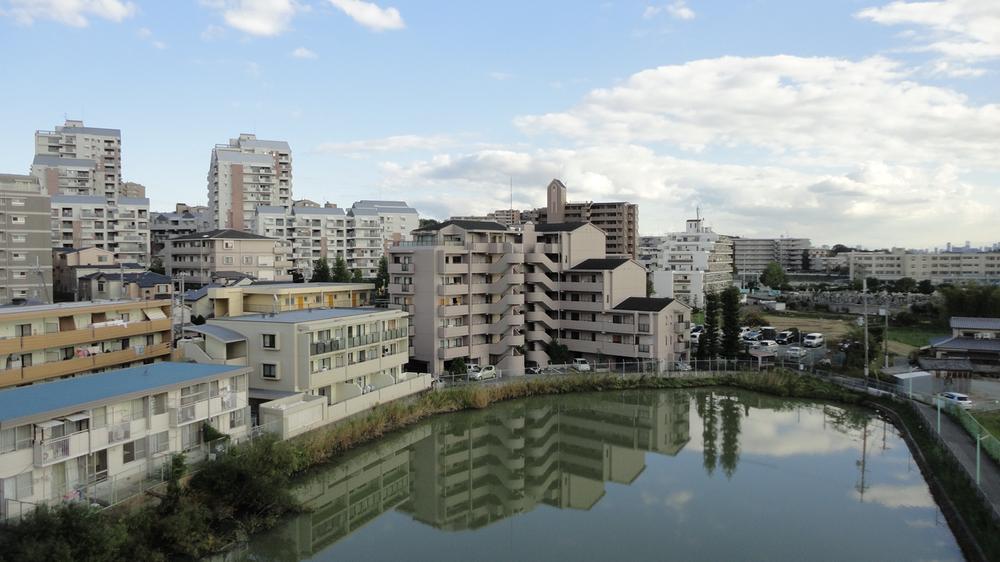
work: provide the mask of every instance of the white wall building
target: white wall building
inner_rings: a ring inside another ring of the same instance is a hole
[[[947,252],[940,253],[912,252],[897,247],[890,251],[872,252],[852,252],[845,254],[851,278],[874,277],[883,280],[892,280],[908,277],[919,281],[928,280],[935,284],[944,283],[973,283],[996,284],[1000,283],[1000,252],[967,253]]]
[[[213,149],[208,179],[208,198],[213,228],[251,231],[258,206],[276,206],[288,209],[292,203],[292,159],[290,147],[286,141],[261,140],[252,134],[241,134],[227,144],[218,144]]]
[[[112,251],[119,262],[132,262],[149,265],[150,252],[149,199],[120,197],[116,200],[94,195],[53,195],[51,199],[52,246],[66,248],[85,248],[94,247]]]
[[[31,171],[50,195],[98,195],[110,200],[120,196],[128,196],[122,190],[121,132],[117,129],[86,127],[82,121],[66,120],[64,125],[55,127],[53,131],[41,130],[35,132],[35,156]]]
[[[651,273],[655,296],[675,298],[693,307],[704,307],[706,294],[719,292],[732,285],[733,277],[732,238],[718,234],[704,224],[704,218],[687,220],[685,231],[670,233],[661,240],[646,238],[649,250],[642,251],[647,257],[647,267]],[[651,242],[659,242],[659,246],[652,246]]]

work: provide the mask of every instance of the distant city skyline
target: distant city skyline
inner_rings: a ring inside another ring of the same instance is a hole
[[[15,82],[6,90],[0,151],[0,173],[27,174],[33,157],[33,133],[69,118],[122,131],[122,180],[145,184],[152,210],[172,210],[175,202],[204,205],[212,146],[245,132],[288,142],[295,155],[294,196],[323,203],[370,199],[405,200],[427,217],[478,215],[509,207],[511,182],[515,209],[543,207],[548,181],[559,177],[569,189],[570,201],[628,201],[639,204],[639,234],[656,235],[680,229],[698,206],[717,231],[745,236],[810,238],[815,245],[839,243],[875,247],[944,248],[943,239],[987,247],[1000,239],[1000,135],[1000,34],[1000,4],[987,0],[732,3],[688,1],[517,2],[432,5],[414,0],[204,0],[186,3],[114,0],[73,2],[0,0],[0,60]]]

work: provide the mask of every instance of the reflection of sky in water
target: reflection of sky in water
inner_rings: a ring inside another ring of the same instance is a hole
[[[331,544],[321,543],[311,559],[368,560],[897,560],[959,560],[962,556],[906,447],[892,426],[862,415],[854,417],[855,425],[835,423],[844,410],[808,404],[780,411],[768,408],[782,403],[772,398],[759,402],[756,394],[720,393],[732,397],[725,428],[717,415],[713,448],[702,441],[705,428],[697,399],[692,398],[686,415],[672,417],[689,422],[690,437],[677,456],[604,445],[605,478],[602,483],[567,475],[578,469],[566,468],[561,474],[563,496],[581,494],[575,500],[591,509],[557,508],[535,499],[522,501],[523,513],[497,513],[492,522],[476,530],[442,531],[413,505],[388,509]],[[291,560],[311,555],[303,537],[316,532],[322,518],[311,515],[256,542],[251,552],[265,560],[273,556]],[[419,478],[446,474],[441,455],[425,458],[414,452],[409,459],[411,497],[418,497]],[[586,432],[573,432],[578,420],[561,424],[547,416],[549,436],[558,434],[558,453],[569,459],[574,443],[586,443]],[[706,448],[716,451],[715,469],[709,474],[706,470]],[[728,477],[719,461],[725,444],[731,465]],[[543,398],[528,404],[558,404],[561,398]],[[525,410],[495,410],[513,418]],[[667,402],[669,409],[687,405],[682,401]],[[620,446],[623,432],[610,439]],[[471,425],[486,423],[481,415]]]

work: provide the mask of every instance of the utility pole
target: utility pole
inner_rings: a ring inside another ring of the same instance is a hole
[[[864,319],[863,325],[864,333],[864,348],[865,352],[864,365],[864,376],[866,387],[867,389],[869,382],[869,336],[868,311],[867,278],[863,276],[862,283],[863,301],[864,311],[863,309]]]
[[[890,314],[889,304],[887,303],[884,310],[885,317],[884,332],[883,340],[884,354],[884,368],[889,369],[888,333],[889,325],[889,312]]]

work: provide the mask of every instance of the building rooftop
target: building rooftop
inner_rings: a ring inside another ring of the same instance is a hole
[[[544,223],[535,225],[535,232],[569,232],[590,224],[585,222],[566,222],[564,223]]]
[[[100,206],[107,206],[107,200],[104,196],[81,195],[52,195],[50,199],[53,204],[57,203],[62,204],[88,204]]]
[[[246,368],[226,365],[167,362],[158,362],[153,364],[43,383],[0,391],[0,426],[9,427],[20,421],[49,414],[55,415],[72,413],[112,399],[126,399],[131,395],[153,393],[159,390],[230,372],[235,376]]]
[[[38,154],[33,157],[32,165],[56,166],[71,167],[84,167],[91,168],[96,166],[96,162],[90,159],[64,158],[56,155],[42,154]]]
[[[628,297],[613,308],[617,310],[640,311],[645,312],[657,312],[662,310],[675,301],[671,298],[635,297]]]
[[[102,136],[110,136],[120,138],[121,134],[120,129],[89,127],[81,125],[65,125],[61,126],[57,126],[55,131],[65,134],[92,134]]]
[[[129,197],[120,197],[116,200],[119,204],[130,205],[142,205],[149,206],[149,198]]]
[[[570,269],[573,270],[578,270],[597,271],[612,270],[621,266],[630,261],[630,258],[591,258],[583,261]]]
[[[308,309],[280,312],[273,314],[268,313],[244,315],[233,317],[214,318],[209,321],[210,323],[223,322],[252,322],[275,323],[296,323],[327,320],[333,319],[367,315],[386,312],[393,312],[393,309],[367,308],[314,308]]]
[[[415,231],[438,231],[448,226],[456,226],[465,230],[508,231],[507,227],[499,223],[490,221],[454,220],[449,220],[443,222],[415,229]]]
[[[374,283],[336,282],[307,282],[297,283],[293,281],[278,282],[274,281],[256,281],[249,285],[237,287],[248,293],[275,293],[293,291],[300,291],[304,292],[328,290],[374,290]]]
[[[186,332],[192,332],[212,337],[224,343],[233,343],[247,340],[245,336],[233,330],[218,325],[210,324],[204,324],[202,325],[185,325],[182,329]]]
[[[293,207],[293,214],[298,215],[327,215],[346,216],[346,212],[344,208],[326,207]]]
[[[38,184],[38,181],[36,177],[31,175],[13,174],[0,174],[0,182],[29,182],[33,183]]]
[[[245,138],[240,140],[240,145],[249,148],[260,148],[269,150],[273,150],[281,152],[291,152],[290,145],[285,141],[281,141],[258,139],[249,139]]]
[[[1000,330],[1000,318],[978,317],[950,317],[950,327],[954,329],[971,329],[994,330]]]
[[[172,284],[172,279],[168,276],[148,271],[141,272],[125,273],[124,278],[126,283],[135,283],[142,288],[147,288],[165,284]],[[85,275],[80,279],[97,279],[101,278],[112,281],[120,281],[124,275],[120,273],[111,271],[102,271]]]
[[[931,348],[938,349],[960,351],[993,352],[1000,353],[1000,339],[973,338],[971,337],[949,337],[931,342]]]
[[[98,306],[106,306],[119,304],[126,305],[130,305],[138,303],[148,303],[151,307],[155,306],[159,307],[170,303],[169,301],[157,300],[125,299],[120,300],[104,300],[52,303],[21,305],[11,304],[0,306],[0,321],[4,314],[18,314],[38,312],[41,313],[50,311],[55,312],[80,310]]]
[[[274,240],[276,239],[265,236],[233,229],[217,229],[212,231],[200,232],[178,236],[170,239],[172,241],[194,240],[215,239],[240,239],[263,240]]]
[[[220,162],[254,165],[264,167],[274,167],[275,163],[274,157],[266,154],[258,154],[242,152],[237,148],[217,148],[215,151],[217,160]]]

